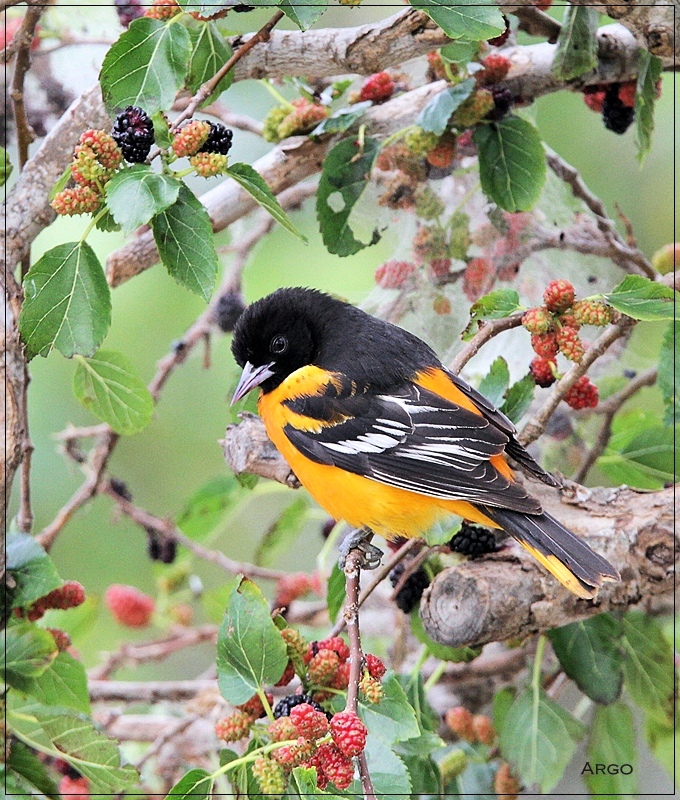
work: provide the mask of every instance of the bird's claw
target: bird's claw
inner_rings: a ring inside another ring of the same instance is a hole
[[[339,558],[339,567],[344,570],[347,559],[352,550],[358,550],[361,554],[360,568],[367,570],[373,570],[380,566],[383,552],[369,541],[373,534],[369,531],[363,530],[355,530],[346,537],[339,546],[340,557]]]

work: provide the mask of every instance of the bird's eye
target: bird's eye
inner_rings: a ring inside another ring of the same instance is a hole
[[[270,346],[270,351],[273,353],[278,355],[283,353],[287,350],[288,346],[288,342],[285,336],[277,335],[272,340]]]

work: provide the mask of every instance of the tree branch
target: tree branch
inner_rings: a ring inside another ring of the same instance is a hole
[[[542,486],[534,488],[545,508],[607,558],[621,573],[621,583],[605,583],[595,600],[578,599],[543,569],[518,545],[481,560],[470,561],[440,573],[426,592],[421,603],[421,617],[428,634],[437,642],[456,647],[466,645],[474,646],[544,631],[606,611],[624,610],[656,596],[672,592],[677,546],[673,528],[674,498],[672,489],[646,493],[623,487],[619,489],[587,489],[571,483],[568,495],[560,499],[559,491]]]
[[[212,680],[158,681],[115,681],[94,679],[88,682],[90,698],[93,702],[117,702],[153,704],[163,702],[180,702],[193,699],[197,695],[207,691],[214,691],[217,687],[217,682]]]

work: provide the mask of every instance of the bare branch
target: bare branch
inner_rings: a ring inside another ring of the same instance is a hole
[[[595,413],[603,415],[604,419],[595,442],[586,455],[578,470],[574,473],[572,480],[578,483],[583,483],[588,473],[597,460],[604,452],[611,437],[612,431],[612,424],[615,416],[623,405],[643,387],[653,385],[657,379],[658,370],[653,368],[636,376],[621,390],[605,400],[595,409]]]
[[[179,702],[189,700],[206,691],[216,690],[217,682],[212,680],[160,681],[116,681],[92,679],[87,683],[92,702],[116,702],[139,703]]]
[[[520,326],[523,314],[519,313],[500,319],[487,321],[483,322],[481,327],[471,340],[463,347],[450,363],[449,369],[457,375],[463,368],[479,351],[484,344],[492,338],[501,333]]]
[[[628,489],[588,489],[572,483],[570,497],[561,500],[558,491],[542,486],[536,489],[545,508],[607,558],[622,574],[621,582],[604,584],[595,600],[577,599],[517,545],[481,560],[470,561],[440,573],[425,593],[421,605],[421,615],[425,628],[435,641],[451,646],[478,645],[547,630],[606,611],[623,610],[651,598],[672,592],[677,546],[673,527],[674,499],[672,488],[652,493]]]

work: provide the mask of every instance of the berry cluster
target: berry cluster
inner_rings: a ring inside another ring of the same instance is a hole
[[[499,54],[491,54],[485,58],[480,62],[483,68],[475,74],[475,80],[478,85],[490,85],[499,83],[505,79],[511,67],[511,63],[509,59]]]
[[[277,583],[274,601],[274,607],[279,608],[285,611],[295,599],[301,597],[310,592],[314,592],[318,595],[322,595],[322,589],[319,573],[306,574],[308,573],[290,573],[281,578]]]
[[[637,82],[633,80],[621,83],[599,84],[586,87],[583,92],[585,104],[592,110],[602,115],[603,122],[606,128],[618,134],[624,134],[635,119],[635,103],[637,87]],[[661,83],[657,82],[656,87],[657,99],[661,92]]]
[[[543,294],[544,306],[530,309],[522,316],[522,324],[531,334],[531,343],[536,355],[530,366],[530,373],[537,385],[544,387],[552,385],[558,377],[556,358],[560,351],[570,361],[580,362],[585,354],[585,348],[578,331],[582,325],[605,326],[613,320],[613,312],[610,306],[597,299],[576,300],[573,284],[565,280],[555,280],[550,283]],[[597,388],[584,375],[564,398],[572,408],[596,407],[598,400]]]
[[[490,747],[495,744],[497,736],[495,729],[489,717],[482,715],[473,715],[469,710],[462,706],[457,706],[448,710],[445,715],[445,722],[449,729],[461,739],[471,744],[480,743]]]
[[[419,602],[425,589],[429,586],[430,580],[424,568],[421,566],[416,571],[409,575],[399,590],[393,598],[398,608],[405,614],[410,614]],[[397,587],[401,580],[408,564],[401,560],[392,570],[389,575],[390,582],[393,587]]]
[[[320,122],[329,115],[329,109],[324,105],[311,101],[306,98],[298,98],[290,104],[277,106],[269,111],[264,120],[263,138],[268,141],[276,143],[292,135],[308,133]]]
[[[220,123],[192,120],[179,128],[175,135],[172,145],[173,154],[178,158],[188,156],[190,163],[198,175],[206,178],[225,173],[228,166],[228,160],[227,155],[232,145],[233,131]]]
[[[416,273],[417,267],[411,262],[395,260],[391,260],[383,264],[376,269],[375,276],[375,282],[380,288],[387,289],[399,289]]]
[[[364,82],[359,92],[358,101],[371,101],[377,104],[382,103],[390,99],[394,93],[395,89],[395,85],[394,81],[388,72],[383,71],[369,76]]]
[[[232,332],[238,320],[245,309],[245,304],[241,296],[238,292],[230,291],[220,296],[215,309],[215,320],[220,329],[225,333]]]
[[[131,22],[144,14],[144,9],[141,0],[115,0],[114,4],[121,27],[128,28]]]
[[[143,109],[135,106],[128,106],[125,110],[117,115],[114,121],[111,135],[120,148],[126,161],[130,163],[143,163],[146,159],[154,142],[154,129],[153,122]]]
[[[144,16],[159,20],[168,20],[183,12],[182,9],[176,1],[177,0],[154,0],[153,4],[145,10]]]
[[[81,605],[85,600],[85,592],[83,586],[79,583],[75,581],[68,581],[37,600],[25,611],[17,610],[18,615],[26,617],[31,623],[41,618],[47,610],[56,609],[64,610]]]
[[[473,558],[479,556],[494,552],[498,549],[496,538],[493,531],[478,526],[468,522],[464,521],[461,526],[460,530],[455,534],[448,544],[450,550]]]
[[[155,608],[154,599],[132,586],[117,584],[111,584],[105,592],[105,604],[118,623],[127,627],[136,628],[146,627],[151,621]]]

